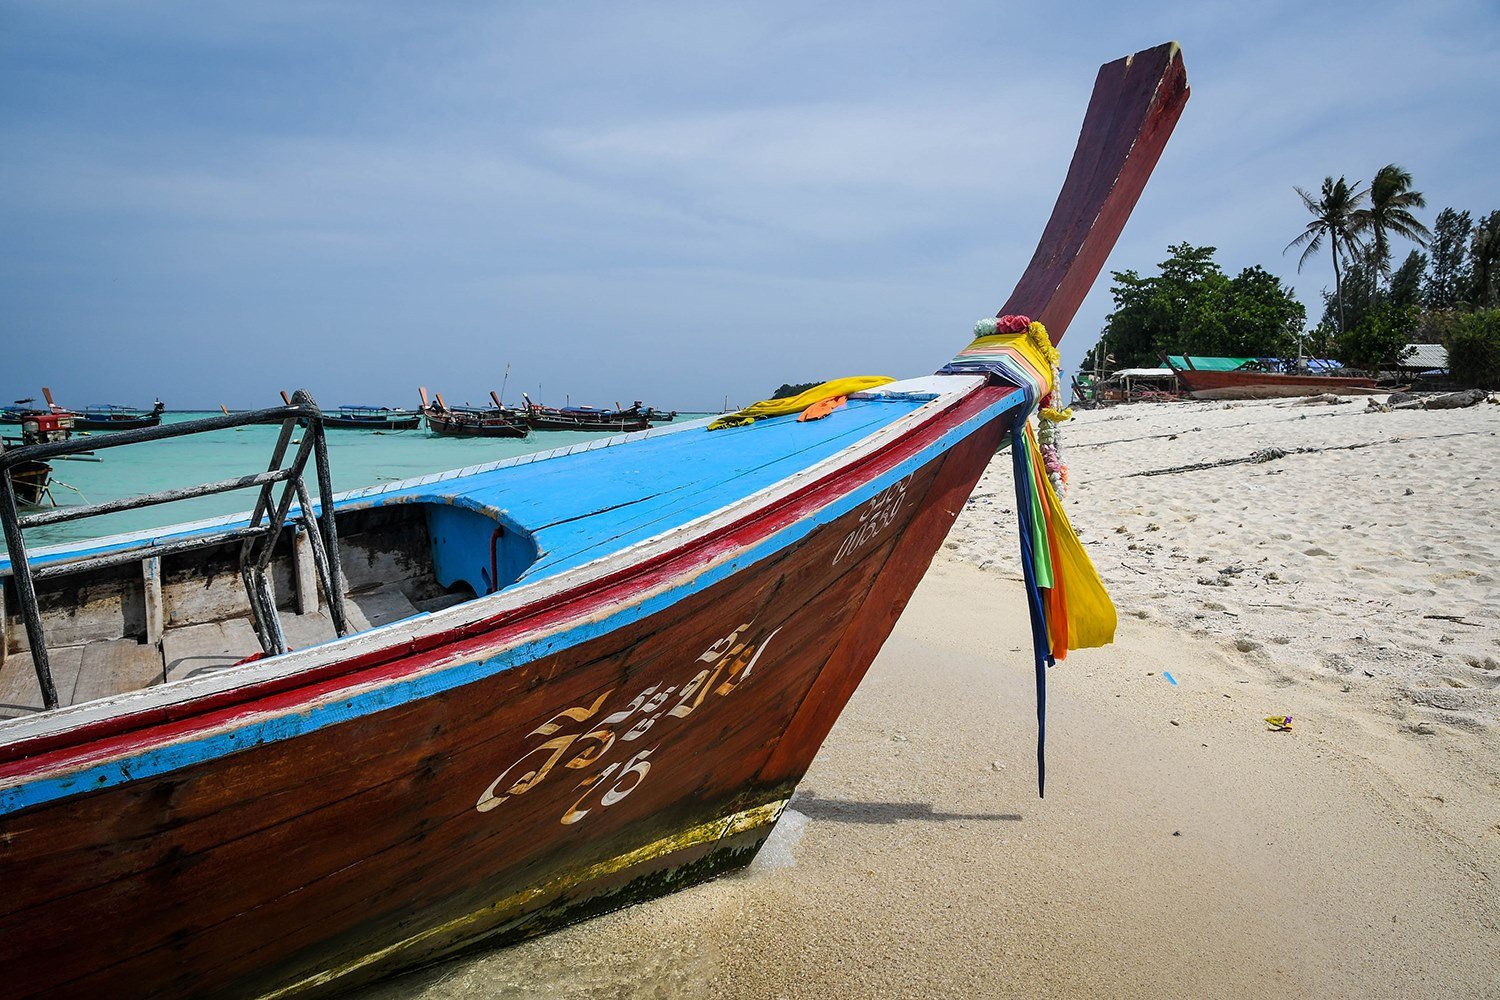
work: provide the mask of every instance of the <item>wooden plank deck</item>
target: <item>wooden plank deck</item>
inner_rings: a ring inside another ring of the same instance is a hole
[[[61,705],[65,706],[146,687],[163,679],[162,659],[158,649],[129,638],[53,647],[48,651],[53,677]],[[42,711],[43,705],[30,654],[25,652],[8,656],[0,674],[0,719]]]
[[[29,652],[8,654],[0,671],[0,717],[9,718],[43,710],[43,700]],[[82,666],[84,646],[80,645],[54,647],[48,651],[54,685],[63,704],[68,704]]]
[[[165,678],[169,682],[223,669],[261,649],[248,618],[237,618],[224,621],[166,629],[162,643],[162,658],[165,665]]]
[[[146,644],[131,638],[94,642],[82,647],[82,663],[68,704],[75,704],[163,683],[164,675],[161,653],[154,644]]]

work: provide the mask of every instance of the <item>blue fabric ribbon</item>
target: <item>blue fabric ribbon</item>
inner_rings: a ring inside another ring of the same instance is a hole
[[[1023,414],[1011,431],[1011,446],[1024,584],[1027,594],[1034,653],[1037,715],[1038,720],[1037,757],[1039,798],[1044,798],[1045,773],[1046,669],[1056,663],[1051,653],[1045,604],[1036,580],[1033,539],[1034,523],[1030,489],[1031,475],[1024,432],[1025,418]]]

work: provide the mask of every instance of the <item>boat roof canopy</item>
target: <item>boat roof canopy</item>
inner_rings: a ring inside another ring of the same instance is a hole
[[[1234,371],[1260,359],[1248,357],[1233,358],[1227,357],[1168,356],[1168,361],[1175,369],[1186,369],[1190,368],[1205,371]]]

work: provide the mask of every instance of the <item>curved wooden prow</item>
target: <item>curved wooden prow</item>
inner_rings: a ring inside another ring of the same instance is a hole
[[[1009,299],[997,315],[1022,314],[1044,323],[1054,343],[1060,340],[1102,268],[1158,160],[1188,98],[1189,90],[1179,46],[1173,41],[1103,65],[1099,71],[1070,168],[1056,204],[1033,257]]]
[[[504,409],[498,394],[495,391],[491,390],[489,394],[492,401],[497,409]]]
[[[422,409],[427,409],[429,405],[428,395],[425,386],[419,386],[419,394]]]

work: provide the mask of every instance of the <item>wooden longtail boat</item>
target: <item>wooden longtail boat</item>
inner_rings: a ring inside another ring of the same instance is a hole
[[[322,415],[322,427],[329,429],[348,429],[390,431],[419,429],[424,413],[420,410],[404,410],[396,407],[346,404]],[[280,394],[286,405],[291,405],[291,397],[283,390]]]
[[[19,505],[29,507],[39,507],[51,497],[50,489],[52,468],[49,463],[37,461],[29,461],[17,465],[12,471],[15,492]]]
[[[647,407],[641,410],[641,403],[637,401],[635,406],[650,424],[666,423],[674,421],[678,415],[678,411],[662,411],[652,407]]]
[[[34,397],[25,397],[0,407],[0,424],[20,424],[24,416],[30,413],[43,412],[31,405],[35,402]]]
[[[143,410],[118,404],[98,404],[74,411],[74,429],[85,431],[117,431],[159,426],[165,406],[158,398],[150,410]]]
[[[80,431],[113,431],[137,429],[159,425],[165,406],[160,399],[155,400],[153,408],[144,410],[119,404],[98,404],[75,410],[57,404],[49,388],[43,386],[43,394],[48,405],[48,412],[54,415],[67,417],[71,422],[72,429]]]
[[[530,429],[544,431],[562,430],[623,433],[644,430],[650,426],[650,420],[638,405],[629,409],[605,410],[592,407],[549,407],[534,403],[523,394],[526,401],[523,416]]]
[[[424,388],[419,391],[422,399],[422,412],[430,432],[438,436],[461,437],[522,438],[528,437],[529,428],[523,414],[502,406],[496,399],[494,408],[460,407],[448,407],[438,393],[430,404]]]
[[[1180,366],[1168,360],[1180,384],[1196,399],[1238,400],[1311,396],[1325,393],[1346,394],[1372,394],[1380,391],[1375,380],[1367,377],[1320,376],[1291,374],[1249,369],[1225,371],[1192,368],[1191,359],[1186,359],[1186,364]]]
[[[388,431],[419,429],[424,414],[417,410],[407,410],[396,407],[357,405],[344,405],[324,417],[324,426],[333,429],[383,430]]]
[[[321,496],[330,496],[319,410],[303,392],[287,408],[199,420],[203,428],[282,421],[272,472],[211,487],[260,489],[256,515],[25,553],[15,513],[0,499],[11,554],[9,598],[35,596],[0,682],[6,705],[33,705],[49,685],[60,707],[0,722],[0,962],[8,996],[282,996],[333,991],[482,942],[508,942],[744,865],[755,854],[908,600],[969,493],[1036,391],[977,374],[941,374],[878,386],[816,422],[781,416],[708,434],[694,421],[345,495],[314,508],[300,477],[312,450]],[[1031,314],[1060,335],[1103,264],[1186,102],[1186,79],[1175,44],[1103,66],[1065,185],[1035,256],[1004,309]],[[49,650],[51,685],[14,673],[28,647]],[[218,658],[172,648],[193,627],[224,639]],[[111,437],[129,443],[186,433],[168,425]],[[281,466],[297,419],[310,422],[288,473]],[[299,494],[300,527],[281,525]]]

